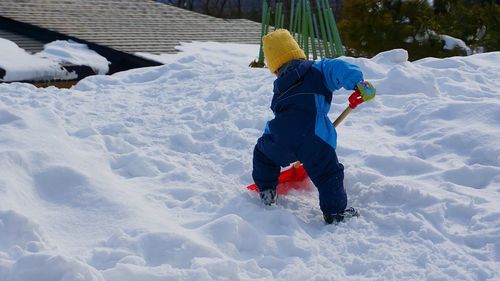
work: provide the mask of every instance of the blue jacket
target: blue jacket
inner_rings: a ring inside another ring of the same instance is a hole
[[[323,59],[318,61],[294,60],[285,65],[280,71],[279,76],[274,82],[274,93],[271,104],[271,109],[276,117],[266,124],[265,134],[270,134],[273,142],[292,151],[296,149],[296,145],[301,144],[300,139],[304,136],[313,133],[335,149],[337,136],[331,121],[327,116],[332,99],[332,92],[343,87],[347,90],[353,90],[358,82],[363,81],[363,76],[359,67],[339,59]],[[266,150],[272,149],[272,145],[268,147],[262,147],[262,151],[267,155]],[[290,163],[279,163],[284,167]]]

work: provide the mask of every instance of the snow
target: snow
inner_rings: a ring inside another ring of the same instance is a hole
[[[412,43],[416,40],[421,43],[429,39],[430,35],[438,36],[444,43],[443,50],[452,50],[458,48],[464,50],[466,55],[471,55],[473,52],[470,47],[466,45],[466,44],[463,40],[447,35],[437,34],[435,31],[429,30],[422,35],[418,35],[414,37],[412,36],[406,37],[403,41],[406,43]],[[473,53],[481,53],[483,52],[481,48],[477,48]]]
[[[86,45],[77,43],[70,41],[56,41],[46,44],[43,51],[33,55],[20,48],[13,42],[6,39],[0,38],[0,68],[4,69],[6,73],[4,77],[0,77],[0,81],[10,82],[32,80],[36,81],[53,80],[68,80],[77,78],[77,74],[73,72],[69,72],[60,65],[65,64],[85,65],[91,67],[97,74],[106,74],[109,69],[109,63],[106,59],[87,47]]]
[[[467,46],[463,40],[447,35],[440,35],[440,38],[445,42],[445,46],[443,48],[448,50],[452,50],[457,47],[462,49],[466,51],[467,55],[473,54],[472,53],[471,49]]]
[[[58,40],[47,44],[44,46],[44,50],[38,54],[39,56],[53,59],[62,64],[84,65],[92,68],[96,74],[106,74],[109,70],[109,61],[94,51],[88,48],[86,44],[77,43],[70,40],[66,41],[62,40]]]
[[[279,198],[277,206],[263,207],[256,194],[244,189],[251,182],[251,165],[253,145],[262,132],[266,120],[273,117],[269,107],[274,77],[267,70],[247,67],[258,52],[258,46],[199,42],[180,46],[181,54],[159,56],[141,54],[168,63],[162,66],[131,70],[110,76],[92,76],[81,81],[71,89],[38,88],[22,83],[0,84],[0,281],[34,280],[143,281],[166,280],[500,280],[500,145],[500,52],[442,59],[428,58],[411,63],[405,50],[390,50],[371,59],[343,57],[363,68],[366,78],[378,88],[378,96],[352,112],[338,129],[338,156],[346,167],[345,184],[351,205],[360,208],[361,217],[336,226],[323,224],[315,190],[296,192]],[[335,92],[331,113],[332,120],[346,107],[349,91]]]
[[[35,79],[41,80],[60,79],[67,79],[65,80],[76,78],[76,74],[70,74],[65,70],[55,61],[45,58],[32,55],[20,48],[14,42],[1,38],[0,39],[0,68],[4,69],[6,73],[4,77],[0,79],[0,81],[4,81],[8,82],[13,81],[19,81]]]

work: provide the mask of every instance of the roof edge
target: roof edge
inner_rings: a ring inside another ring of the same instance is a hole
[[[85,44],[90,48],[111,62],[110,69],[108,74],[112,74],[117,72],[140,67],[157,66],[162,65],[162,63],[127,53],[108,47],[65,34],[37,26],[28,23],[20,22],[0,15],[0,25],[5,30],[32,38],[42,42],[47,43],[58,40],[72,40],[79,43]]]

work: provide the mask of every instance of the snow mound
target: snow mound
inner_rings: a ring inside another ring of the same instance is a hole
[[[0,237],[3,237],[0,241],[0,251],[6,252],[16,257],[21,251],[38,252],[48,248],[47,243],[43,237],[38,226],[27,218],[13,211],[0,211]]]
[[[402,49],[396,49],[384,52],[378,54],[371,59],[372,62],[383,64],[400,64],[404,63],[408,61],[408,53],[406,50]]]
[[[274,78],[267,69],[248,68],[248,64],[258,52],[258,46],[211,43],[182,44],[183,53],[158,56],[166,65],[128,71],[109,76],[89,76],[71,89],[39,88],[22,84],[0,84],[0,275],[0,281],[27,280],[145,280],[495,280],[500,278],[500,205],[500,125],[500,52],[442,59],[428,58],[410,63],[405,50],[391,50],[371,59],[342,57],[358,65],[378,90],[377,98],[355,109],[338,129],[338,156],[346,167],[345,182],[350,204],[360,209],[362,216],[337,226],[323,224],[316,189],[295,192],[279,198],[277,206],[263,207],[256,194],[244,188],[252,183],[251,166],[253,145],[272,115],[269,106]],[[347,106],[348,90],[335,92],[331,113],[332,120]]]
[[[13,265],[9,277],[8,275],[6,281],[37,280],[49,280],[72,281],[101,281],[105,280],[97,270],[78,260],[58,255],[40,254],[27,254],[19,258]]]

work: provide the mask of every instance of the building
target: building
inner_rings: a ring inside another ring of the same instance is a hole
[[[0,38],[5,38],[14,42],[27,51],[34,52],[40,51],[46,43],[58,40],[72,40],[76,42],[83,43],[111,62],[109,74],[133,68],[158,65],[161,63],[139,56],[138,52],[157,54],[176,52],[175,46],[181,42],[202,41],[245,43],[260,44],[260,23],[241,19],[221,19],[205,15],[150,0],[41,0],[34,1],[23,0],[1,0],[0,5]]]

